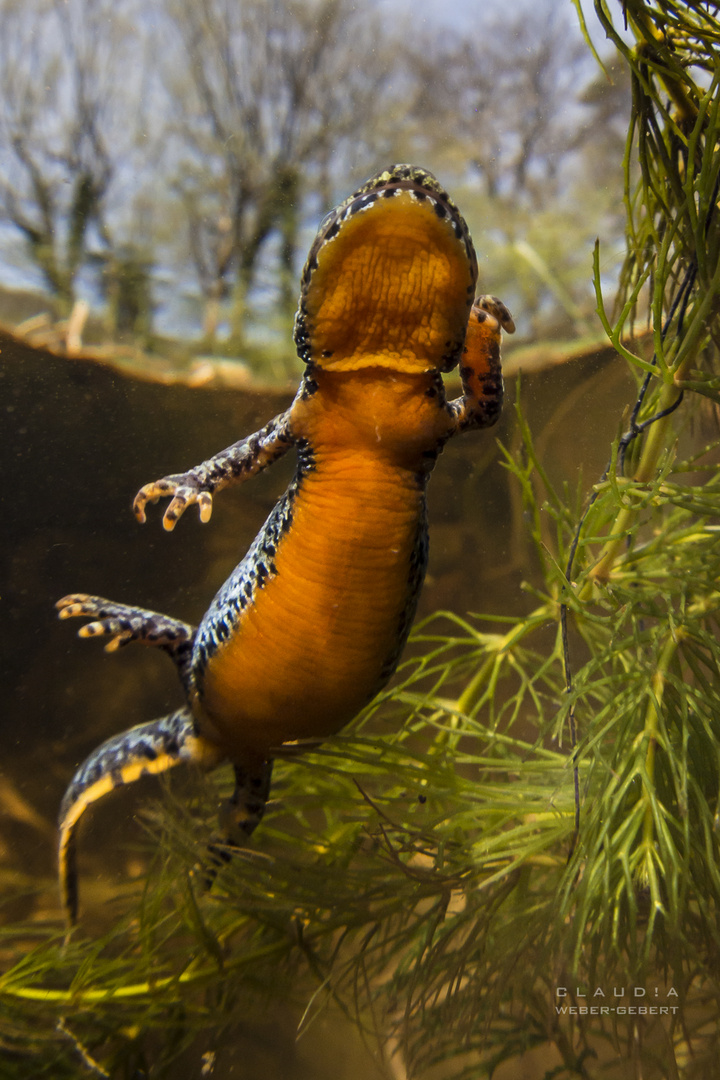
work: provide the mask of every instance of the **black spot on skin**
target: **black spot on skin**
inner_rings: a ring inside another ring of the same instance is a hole
[[[426,396],[430,398],[434,398],[437,396],[437,392],[436,388],[431,386],[426,391],[425,397]]]
[[[139,748],[141,752],[144,757],[151,761],[155,760],[157,757],[157,753],[154,747],[149,743],[142,743]]]
[[[328,241],[334,238],[338,233],[340,228],[340,224],[338,220],[335,220],[331,226],[328,229],[324,236],[324,240]]]
[[[331,350],[323,350],[321,354],[323,358],[329,358],[333,356],[335,353]]]
[[[487,312],[482,309],[476,312],[476,316],[478,323],[482,323],[487,320],[488,316]]]
[[[433,204],[434,211],[436,215],[440,219],[444,219],[447,215],[447,211],[445,207],[442,203],[435,201]]]
[[[102,761],[95,761],[85,775],[88,781],[88,786],[98,781],[104,775],[104,767]],[[81,777],[78,787],[82,789],[83,781]]]
[[[317,391],[318,385],[316,381],[306,372],[302,385],[302,397],[310,397]]]
[[[460,375],[463,380],[467,380],[472,377],[473,373],[474,373],[472,368],[468,366],[463,366],[460,370]]]

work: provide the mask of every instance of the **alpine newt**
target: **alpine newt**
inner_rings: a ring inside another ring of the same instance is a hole
[[[295,476],[241,562],[221,588],[197,628],[170,617],[85,594],[68,595],[58,602],[60,617],[91,616],[79,636],[108,638],[109,652],[134,641],[160,648],[175,661],[185,694],[186,705],[162,719],[139,725],[106,741],[79,767],[64,797],[60,813],[59,869],[64,906],[71,922],[78,912],[74,836],[84,809],[112,789],[189,760],[209,769],[229,759],[237,780],[227,820],[229,842],[250,834],[260,821],[268,795],[273,755],[284,743],[326,737],[338,731],[372,700],[393,674],[411,626],[427,562],[426,483],[442,447],[454,434],[495,424],[502,405],[501,330],[515,330],[507,309],[495,297],[475,297],[478,264],[468,228],[450,196],[430,173],[409,165],[395,165],[369,180],[322,221],[303,271],[294,338],[306,371],[291,407],[262,428],[196,467],[143,486],[134,501],[135,515],[143,523],[147,504],[170,498],[162,523],[169,532],[192,503],[205,523],[210,519],[213,494],[258,473],[293,448],[298,456]],[[459,365],[463,396],[447,401],[441,376]]]

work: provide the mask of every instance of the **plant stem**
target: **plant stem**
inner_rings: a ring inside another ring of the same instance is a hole
[[[645,770],[646,776],[643,780],[645,807],[643,829],[643,846],[647,849],[653,842],[654,831],[652,803],[649,790],[653,783],[655,758],[657,743],[658,724],[668,669],[679,643],[677,631],[668,636],[659,658],[657,669],[652,678],[642,738],[647,740],[647,749],[645,759]]]
[[[477,702],[482,689],[490,677],[495,666],[502,655],[512,650],[523,638],[536,629],[539,624],[556,619],[556,614],[553,608],[546,604],[537,609],[524,620],[514,627],[504,636],[497,635],[497,642],[493,644],[492,652],[482,664],[479,669],[457,701],[456,708],[459,713],[469,714]]]
[[[632,506],[624,506],[619,511],[611,528],[611,538],[605,543],[598,562],[590,569],[587,580],[577,595],[580,600],[590,600],[594,584],[608,582],[613,567],[637,515],[637,509]],[[661,417],[649,426],[634,479],[636,483],[650,483],[656,474],[661,456],[667,445],[667,435],[671,420],[671,415]],[[679,391],[674,381],[664,386],[659,396],[657,409],[659,413],[671,408],[677,401]],[[689,356],[682,366],[689,366]],[[678,369],[677,376],[682,379],[682,372]]]

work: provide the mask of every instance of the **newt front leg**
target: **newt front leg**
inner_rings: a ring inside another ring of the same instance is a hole
[[[252,435],[232,445],[199,465],[182,474],[173,474],[143,486],[134,499],[133,510],[139,522],[144,523],[146,519],[145,508],[148,503],[156,503],[160,498],[173,497],[163,516],[163,527],[170,532],[189,505],[197,504],[201,522],[208,523],[212,513],[212,497],[215,492],[235,483],[239,483],[260,472],[284,455],[294,443],[290,428],[290,410],[286,410]]]
[[[465,350],[459,365],[464,395],[448,403],[456,421],[455,433],[491,426],[497,422],[502,408],[503,388],[500,354],[502,331],[513,333],[516,327],[506,306],[494,296],[484,295],[476,299],[471,310],[465,342]]]

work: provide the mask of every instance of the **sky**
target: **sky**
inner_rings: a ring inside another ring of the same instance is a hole
[[[379,0],[378,5],[381,11],[384,7],[395,16],[399,12],[412,20],[466,28],[480,12],[486,13],[518,8],[526,5],[529,0],[450,0]],[[584,13],[596,49],[602,54],[603,48],[603,35],[598,25],[594,10],[594,0],[580,0],[580,5]],[[536,0],[540,5],[572,8],[572,0]],[[611,3],[619,3],[619,0],[610,0]]]

